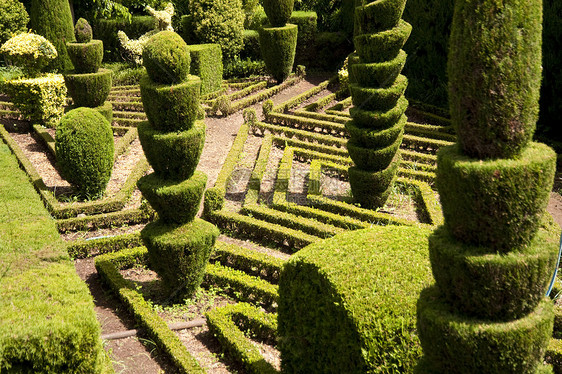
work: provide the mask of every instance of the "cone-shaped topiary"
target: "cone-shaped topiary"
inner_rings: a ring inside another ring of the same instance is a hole
[[[114,147],[113,134],[110,123],[99,113],[95,110],[90,108],[77,108],[67,113],[61,120],[56,130],[55,144],[57,163],[63,177],[76,187],[78,194],[85,198],[93,199],[103,195],[106,186],[110,178],[113,167],[114,157]]]
[[[92,28],[86,19],[82,18],[79,18],[75,25],[75,31],[74,29],[76,41],[79,43],[87,43],[91,41],[93,36]]]
[[[190,53],[184,41],[174,32],[164,31],[149,40],[142,57],[148,74],[141,80],[141,95],[148,121],[139,125],[139,139],[148,160],[155,172],[140,179],[137,184],[143,195],[157,212],[159,219],[145,227],[140,234],[148,251],[152,266],[159,274],[172,297],[181,299],[192,295],[200,285],[211,250],[220,231],[212,224],[195,218],[206,186],[207,176],[195,170],[205,142],[205,122],[197,121],[202,109],[199,102],[201,81],[197,76],[189,75]]]
[[[418,302],[418,331],[425,356],[418,373],[551,373],[553,369],[543,364],[544,354],[552,333],[553,319],[552,302],[544,297],[557,258],[560,229],[544,215],[553,181],[557,155],[545,145],[530,142],[535,127],[540,81],[542,0],[457,0],[455,7],[450,45],[449,80],[451,118],[458,134],[458,144],[438,150],[437,185],[444,213],[445,224],[436,230],[429,240],[429,250],[436,287],[423,291]]]
[[[161,31],[150,38],[143,48],[143,63],[151,80],[155,82],[166,84],[183,82],[186,79],[190,71],[190,52],[188,47],[184,40],[176,33],[172,31]]]
[[[355,13],[356,34],[354,40],[356,51],[354,62],[350,67],[351,76],[350,90],[354,107],[349,110],[353,120],[346,124],[350,137],[347,146],[349,154],[356,166],[349,168],[349,179],[354,200],[366,208],[375,208],[384,205],[390,193],[401,158],[396,156],[401,144],[405,125],[407,120],[404,114],[408,104],[404,96],[408,81],[406,77],[400,74],[406,60],[406,53],[401,49],[411,32],[411,26],[400,19],[405,6],[406,0],[379,0],[364,5],[356,6]]]
[[[292,13],[294,4],[294,0],[263,0],[263,7],[271,26],[276,27],[280,27],[284,26],[290,18]]]

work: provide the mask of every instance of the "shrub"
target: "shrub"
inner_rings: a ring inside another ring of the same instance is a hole
[[[151,81],[165,84],[180,83],[186,79],[190,71],[190,51],[187,45],[179,35],[172,31],[161,31],[150,38],[144,46],[142,54],[143,62]]]
[[[242,59],[259,60],[261,57],[261,53],[259,43],[259,33],[255,30],[244,30],[243,39],[243,47],[240,53],[240,58]]]
[[[211,43],[215,43],[221,46],[223,57],[226,61],[232,60],[241,51],[243,44],[243,34],[244,14],[242,8],[241,0],[194,0],[190,2],[190,11],[192,31],[198,42],[193,44]]]
[[[338,0],[295,0],[295,10],[310,11],[316,12],[318,16],[318,28],[320,32],[340,32],[346,39],[351,40],[354,32],[354,16],[356,1]],[[347,54],[351,52],[350,50]]]
[[[294,0],[263,0],[263,7],[266,14],[272,27],[281,27],[285,26],[290,17],[293,10]]]
[[[15,65],[21,67],[26,75],[33,77],[39,75],[40,71],[48,65],[50,61],[56,58],[57,52],[54,46],[48,40],[41,36],[31,33],[21,33],[7,40],[0,48],[0,52],[5,55]]]
[[[363,4],[357,7],[355,13],[355,26],[356,24],[355,34],[377,33],[385,30],[394,28],[399,22],[402,16],[406,4],[406,0],[384,0],[380,1],[372,1],[365,5]]]
[[[65,0],[32,0],[30,16],[31,18],[31,26],[36,33],[43,36],[53,44],[58,52],[58,56],[54,61],[50,63],[48,68],[52,70],[65,71],[71,70],[73,67],[66,51],[66,42],[75,42],[75,37],[71,11],[69,2]]]
[[[105,60],[108,61],[114,62],[123,60],[123,58],[118,37],[118,31],[121,30],[126,33],[129,37],[135,39],[156,28],[155,19],[151,16],[134,16],[129,20],[121,18],[117,19],[99,19],[93,24],[94,28],[94,34],[98,39],[102,40],[105,50]]]
[[[67,91],[64,80],[62,75],[49,74],[40,78],[28,79],[19,79],[5,82],[3,86],[4,90],[11,99],[16,107],[29,119],[34,122],[50,127],[55,127],[63,115],[66,102],[66,95]]]
[[[66,45],[69,56],[74,66],[74,71],[77,73],[96,73],[102,64],[103,56],[103,44],[101,40],[93,40],[86,43],[67,43]]]
[[[113,72],[112,76],[113,86],[124,85],[138,85],[142,77],[145,76],[146,72],[145,68],[141,66],[138,67],[129,65],[128,63],[106,63],[104,66]]]
[[[259,30],[261,52],[267,68],[271,75],[280,83],[287,78],[292,70],[294,61],[297,41],[298,27],[292,24],[285,25],[287,26],[271,28],[263,28]]]
[[[421,228],[387,226],[347,233],[310,245],[293,256],[284,267],[279,281],[278,331],[282,370],[286,372],[330,373],[367,373],[411,372],[421,353],[419,341],[415,333],[415,323],[416,301],[421,290],[432,282],[427,252],[427,238],[430,232]]]
[[[377,33],[365,34],[359,34],[354,37],[354,42],[357,52],[363,63],[383,62],[396,58],[400,50],[404,45],[408,38],[412,30],[412,26],[401,19],[397,26],[391,29],[382,31]]]
[[[29,21],[29,16],[23,4],[17,0],[0,0],[0,45],[4,43],[14,35],[26,31],[26,27]]]
[[[384,88],[377,87],[373,88],[366,86],[364,82],[359,81],[360,83],[350,85],[352,100],[354,106],[366,111],[388,111],[395,107],[398,101],[403,95],[406,89],[408,81],[406,77],[400,74],[397,79],[388,87]]]
[[[295,64],[308,66],[316,57],[314,53],[314,48],[311,48],[314,44],[317,31],[317,15],[315,12],[299,11],[293,11],[288,22],[292,24],[296,24],[298,27],[297,43],[295,59]]]
[[[83,197],[94,198],[102,195],[110,178],[113,166],[114,149],[113,134],[110,123],[98,112],[90,108],[77,108],[67,113],[62,119],[56,130],[55,146],[57,159],[57,163],[64,178],[77,187],[78,194]]]
[[[355,49],[352,42],[352,39],[348,38],[344,32],[319,32],[316,36],[314,43],[314,49],[315,55],[314,59],[310,61],[310,65],[327,71],[334,70],[340,67],[347,56]]]
[[[217,44],[200,44],[188,46],[191,57],[191,66],[190,73],[201,78],[201,95],[205,95],[220,89],[222,85],[223,74],[222,53],[220,46]]]
[[[69,94],[72,98],[75,106],[96,107],[102,105],[106,100],[112,87],[112,71],[105,69],[100,69],[97,73],[79,74],[67,74],[64,76],[66,86],[68,90]]]
[[[451,47],[448,61],[449,93],[451,120],[456,130],[461,148],[467,155],[478,158],[510,158],[519,155],[530,141],[534,132],[539,110],[538,102],[541,78],[541,59],[542,1],[511,1],[501,5],[493,1],[484,1],[478,5],[478,12],[473,3],[468,1],[461,1],[456,3],[450,42]],[[474,71],[486,72],[475,77]]]
[[[75,37],[77,42],[80,43],[87,43],[91,41],[93,36],[92,28],[86,19],[82,18],[79,18],[75,25]]]
[[[264,76],[267,72],[265,64],[262,60],[240,59],[237,58],[227,63],[224,67],[224,78],[241,78],[253,76]]]

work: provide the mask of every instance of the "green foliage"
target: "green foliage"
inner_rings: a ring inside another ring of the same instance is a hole
[[[93,199],[102,196],[112,173],[114,154],[113,134],[110,123],[100,114],[96,110],[88,108],[78,108],[67,113],[56,128],[56,150],[57,162],[62,174],[71,184],[75,185],[80,196]]]
[[[354,120],[348,121],[345,125],[345,127],[351,137],[359,146],[367,148],[383,148],[388,146],[395,142],[400,137],[403,135],[404,127],[407,121],[407,117],[403,115],[400,120],[396,121],[394,125],[386,129],[374,128],[363,128],[356,126]]]
[[[0,92],[4,93],[4,86],[7,81],[14,80],[21,78],[24,75],[22,69],[16,66],[11,65],[11,66],[0,67]]]
[[[223,74],[225,79],[230,78],[242,78],[254,76],[264,76],[267,72],[265,64],[262,60],[252,60],[249,58],[244,59],[240,59],[236,58],[225,65]],[[259,42],[258,47],[259,49]]]
[[[142,77],[140,83],[141,95],[144,109],[150,123],[156,130],[168,132],[171,131],[182,131],[190,129],[199,117],[201,111],[199,102],[201,82],[200,78],[195,76],[190,75],[186,81],[178,84],[170,85],[163,85],[152,82],[148,76]]]
[[[0,45],[4,44],[8,39],[21,32],[25,32],[27,29],[27,25],[29,21],[29,16],[23,4],[17,0],[0,0]]]
[[[207,220],[211,214],[216,211],[220,211],[224,206],[224,202],[225,190],[218,187],[211,187],[205,191],[204,198],[204,208],[203,215]]]
[[[362,82],[357,84],[350,84],[351,95],[354,106],[366,111],[388,111],[395,107],[398,101],[403,95],[406,89],[408,82],[407,78],[400,74],[397,79],[387,88],[374,87],[374,88],[368,86]]]
[[[439,372],[452,372],[464,374],[481,373],[536,373],[542,362],[552,332],[553,316],[553,303],[545,297],[534,311],[523,318],[507,322],[496,322],[460,316],[451,312],[448,304],[440,297],[436,286],[422,291],[418,304],[418,331],[426,360]]]
[[[98,19],[94,24],[94,33],[98,39],[102,40],[105,50],[105,60],[113,62],[124,60],[121,54],[120,44],[117,33],[120,29],[127,34],[130,38],[135,39],[156,28],[155,19],[151,16],[134,16],[129,20],[123,18],[113,19]]]
[[[552,276],[552,270],[556,265],[559,246],[560,230],[554,222],[548,222],[540,229],[527,248],[519,252],[510,252],[506,254],[491,253],[489,248],[466,245],[455,240],[442,225],[429,239],[430,257],[434,276],[441,293],[454,310],[463,315],[498,321],[507,321],[522,317],[533,311],[544,296]]]
[[[363,209],[374,209],[383,206],[392,192],[392,187],[400,162],[400,157],[397,155],[387,168],[373,172],[364,170],[357,167],[350,167],[348,170],[349,180],[354,201],[360,204]]]
[[[95,315],[93,301],[86,286],[76,274],[73,264],[69,259],[54,222],[44,207],[28,177],[6,145],[2,144],[0,148],[0,168],[3,172],[3,182],[0,187],[0,201],[6,214],[0,215],[0,236],[2,240],[0,247],[0,337],[0,371],[14,373],[82,373],[86,372],[99,373],[110,367],[110,362],[104,362],[105,356],[100,337],[100,328]]]
[[[32,29],[38,34],[43,36],[51,42],[57,50],[58,54],[57,58],[50,63],[48,69],[62,72],[71,70],[73,67],[66,51],[66,42],[75,42],[75,37],[72,16],[70,6],[68,0],[32,0],[30,16]]]
[[[354,21],[355,1],[339,0],[295,0],[295,9],[303,11],[313,11],[317,13],[318,17],[318,30],[322,32],[341,32],[344,38],[351,39],[353,35],[354,25]]]
[[[92,28],[86,19],[82,18],[81,18],[76,22],[74,30],[76,41],[79,43],[88,43],[92,40],[93,34]]]
[[[243,34],[243,47],[240,53],[240,59],[259,60],[261,57],[261,53],[259,43],[259,34],[256,30],[246,29]]]
[[[139,139],[146,157],[149,162],[155,171],[160,177],[178,180],[182,180],[190,177],[197,167],[205,141],[205,131],[206,127],[204,121],[196,121],[191,129],[179,132],[161,132],[155,129],[147,122],[142,122],[138,126]]]
[[[132,66],[127,63],[105,63],[104,67],[112,71],[113,72],[112,76],[113,84],[114,86],[127,85],[138,85],[141,79],[146,73],[145,68],[141,66],[137,67]]]
[[[297,42],[298,26],[291,24],[281,27],[265,27],[259,30],[260,40],[260,46],[263,59],[270,74],[279,82],[284,81],[289,75],[293,67]]]
[[[296,24],[298,27],[297,43],[295,59],[295,65],[304,65],[309,66],[312,61],[316,59],[314,52],[314,48],[311,48],[314,44],[317,32],[317,15],[315,12],[305,11],[293,11],[288,22],[292,24]]]
[[[531,143],[517,159],[482,160],[469,158],[463,154],[457,146],[442,147],[438,154],[437,184],[445,218],[445,224],[449,232],[460,241],[489,247],[491,251],[506,252],[522,248],[529,244],[538,229],[548,201],[553,182],[556,163],[556,153],[541,143]]]
[[[0,53],[4,54],[13,64],[22,68],[25,74],[31,77],[35,77],[39,75],[40,71],[48,65],[48,63],[57,57],[57,52],[53,45],[48,40],[41,36],[31,33],[21,33],[7,40],[0,48]]]
[[[209,93],[214,92],[220,89],[222,85],[223,69],[221,47],[217,44],[201,44],[197,45],[192,45],[188,46],[191,57],[191,69],[190,73],[193,75],[199,76],[201,80],[201,95],[205,95]]]
[[[363,128],[377,128],[384,129],[393,126],[403,115],[408,107],[408,100],[404,97],[399,98],[395,107],[385,112],[363,110],[359,108],[355,107],[350,108],[350,113],[353,119],[353,122],[356,127]]]
[[[541,63],[542,1],[537,0],[527,1],[513,0],[500,4],[492,0],[481,1],[475,5],[473,1],[462,0],[456,3],[450,41],[450,50],[448,64],[450,111],[452,122],[455,127],[461,149],[469,156],[479,158],[512,158],[521,153],[531,140],[535,129],[539,108],[538,103],[542,68]],[[485,72],[476,76],[474,72]]]
[[[282,271],[279,285],[278,330],[283,371],[291,372],[330,373],[369,373],[411,372],[421,353],[418,339],[415,333],[415,321],[416,301],[421,290],[432,282],[427,253],[427,239],[429,232],[420,228],[388,226],[342,234],[307,247],[291,258]]]
[[[294,4],[294,0],[263,0],[263,7],[266,14],[268,18],[269,22],[272,27],[284,27],[291,16],[293,9]]]
[[[143,63],[151,80],[157,83],[168,84],[179,83],[185,81],[190,71],[190,51],[187,45],[179,35],[172,31],[161,31],[150,38],[144,46],[142,54]]]
[[[176,298],[190,297],[201,284],[211,250],[219,233],[218,229],[213,225],[198,218],[191,222],[180,226],[167,224],[160,220],[150,223],[140,232],[149,253],[150,262],[153,267],[162,278],[165,285]]]
[[[356,82],[360,82],[363,87],[388,87],[395,83],[406,62],[407,55],[402,49],[394,59],[378,63],[361,63],[358,61],[350,66],[353,73],[354,79]]]
[[[63,77],[55,74],[49,74],[42,77],[30,79],[18,79],[5,82],[3,86],[4,92],[9,96],[16,107],[29,119],[33,122],[39,123],[49,127],[55,127],[63,115],[66,102],[66,95],[67,91]]]
[[[347,143],[347,148],[350,156],[358,168],[368,171],[379,171],[387,168],[388,166],[394,158],[402,142],[403,136],[399,136],[393,143],[386,147],[382,148],[366,148],[358,145],[354,139],[350,139]]]
[[[206,174],[198,171],[196,171],[189,179],[179,180],[160,178],[156,173],[152,173],[143,177],[138,180],[137,185],[143,196],[158,213],[158,218],[167,223],[174,224],[182,224],[190,222],[193,220],[199,209],[200,202],[206,186],[207,178]]]
[[[314,46],[315,55],[312,61],[310,61],[309,65],[326,71],[331,71],[339,68],[347,56],[355,50],[351,38],[349,38],[342,32],[319,32],[316,36]]]
[[[382,31],[377,33],[361,34],[354,36],[354,42],[357,53],[361,59],[361,62],[366,63],[382,62],[394,59],[398,55],[400,50],[406,42],[412,30],[412,26],[401,19],[397,26],[391,29]]]
[[[103,57],[103,42],[100,40],[91,40],[90,42],[84,43],[66,43],[67,52],[74,66],[74,71],[77,73],[96,73],[99,69],[102,63]]]
[[[105,69],[99,69],[99,71],[95,73],[77,74],[65,74],[64,79],[69,94],[72,98],[75,106],[94,107],[100,106],[106,101],[112,86],[112,71]]]
[[[406,4],[406,0],[383,0],[381,1],[373,1],[366,4],[362,4],[357,7],[355,13],[355,23],[356,27],[355,34],[358,35],[360,34],[375,33],[394,28],[399,22],[402,16]]]
[[[189,42],[192,44],[215,43],[220,45],[225,62],[237,57],[243,46],[244,16],[242,8],[242,4],[240,0],[192,0],[189,5],[190,11],[190,23],[191,30],[196,40]]]

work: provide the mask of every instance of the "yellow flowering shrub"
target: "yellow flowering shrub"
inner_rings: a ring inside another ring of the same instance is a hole
[[[45,67],[49,62],[57,57],[57,52],[53,44],[43,37],[39,35],[31,33],[21,33],[7,40],[0,48],[0,52],[8,58],[13,64],[22,68],[26,74],[33,77],[38,75],[41,69]]]

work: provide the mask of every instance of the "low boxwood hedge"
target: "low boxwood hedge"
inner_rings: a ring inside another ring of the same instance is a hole
[[[223,72],[222,55],[222,51],[219,44],[200,44],[196,45],[190,45],[188,46],[191,58],[191,65],[190,74],[199,76],[201,80],[201,95],[205,95],[220,89],[222,85]]]

